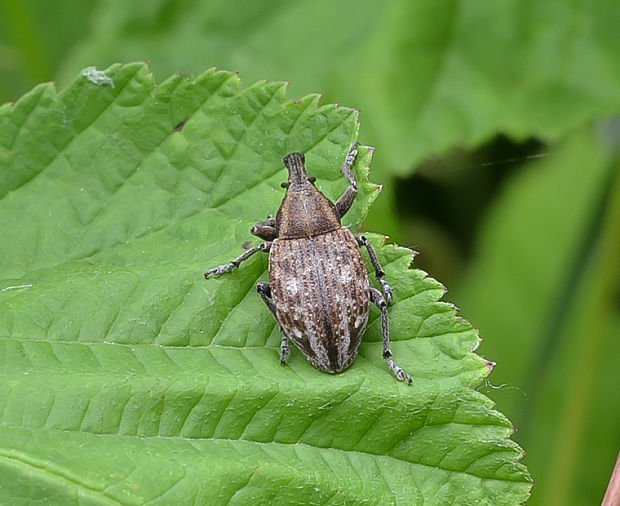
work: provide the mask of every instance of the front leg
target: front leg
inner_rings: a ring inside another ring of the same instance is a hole
[[[350,183],[350,185],[342,196],[338,200],[335,204],[339,214],[340,218],[342,218],[350,208],[358,192],[357,182],[352,171],[352,166],[357,155],[357,147],[360,143],[355,142],[352,146],[340,170]]]
[[[257,223],[251,228],[250,232],[255,235],[266,241],[270,241],[274,240],[277,236],[276,229],[276,224],[275,220],[271,214],[265,221]]]
[[[387,281],[382,278],[385,274],[373,248],[365,236],[361,235],[356,238],[359,245],[361,246],[365,246],[368,252],[372,264],[375,270],[375,274],[377,279],[381,285],[387,304],[391,306],[393,298],[393,290]]]
[[[224,273],[229,272],[239,266],[241,262],[242,262],[257,252],[260,251],[268,252],[273,242],[265,242],[252,248],[233,260],[229,263],[207,270],[204,274],[205,278],[208,278],[213,275],[213,276],[218,277]]]

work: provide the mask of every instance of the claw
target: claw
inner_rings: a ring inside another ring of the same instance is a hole
[[[235,265],[232,263],[228,263],[209,270],[208,270],[204,273],[205,279],[207,279],[211,276],[217,277],[221,275],[226,272],[228,272],[234,269]]]
[[[387,364],[390,369],[399,381],[407,381],[410,386],[413,382],[411,377],[399,366],[388,356],[386,359]]]

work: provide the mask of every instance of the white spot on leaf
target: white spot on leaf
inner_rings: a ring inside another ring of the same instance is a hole
[[[97,86],[110,85],[113,89],[115,86],[113,79],[106,75],[105,72],[97,70],[96,67],[88,67],[82,71],[82,75],[89,81]]]

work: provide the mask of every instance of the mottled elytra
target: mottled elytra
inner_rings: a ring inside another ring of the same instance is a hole
[[[383,278],[384,272],[371,245],[363,235],[356,237],[346,228],[341,227],[341,219],[350,208],[358,192],[357,182],[351,169],[357,154],[357,142],[351,149],[341,169],[350,184],[346,191],[334,204],[314,186],[315,178],[308,176],[305,167],[305,156],[300,153],[290,153],[282,159],[289,172],[288,181],[281,184],[287,191],[275,218],[271,217],[253,226],[250,232],[266,241],[230,262],[205,272],[205,277],[218,276],[234,269],[257,251],[269,252],[269,283],[259,282],[256,288],[282,329],[281,363],[285,364],[291,340],[315,368],[330,373],[342,372],[355,360],[368,320],[370,301],[381,310],[383,356],[389,368],[399,380],[412,383],[411,377],[391,359],[387,308],[393,297],[391,287]],[[360,251],[361,245],[366,247],[383,293],[370,286],[366,267]]]

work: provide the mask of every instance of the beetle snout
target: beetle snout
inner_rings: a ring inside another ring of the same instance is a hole
[[[303,154],[295,152],[289,154],[284,157],[283,161],[289,172],[289,183],[305,183],[308,179],[308,175],[305,169],[305,158]]]

